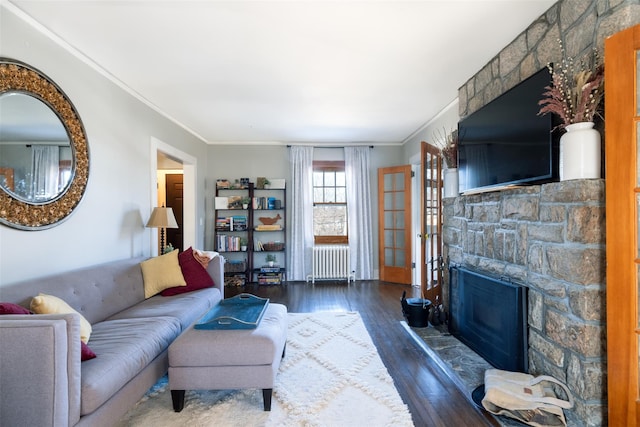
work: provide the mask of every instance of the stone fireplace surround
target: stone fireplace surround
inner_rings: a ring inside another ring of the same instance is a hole
[[[493,276],[510,277],[528,288],[529,372],[535,375],[548,374],[567,383],[576,402],[571,419],[584,426],[606,426],[605,226],[605,204],[604,179],[565,181],[445,199],[443,228],[444,254],[450,263]],[[443,296],[446,307],[450,299],[446,285]]]

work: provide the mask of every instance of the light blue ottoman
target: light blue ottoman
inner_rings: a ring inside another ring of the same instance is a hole
[[[263,390],[264,410],[268,412],[271,408],[271,398],[276,375],[285,352],[287,325],[287,306],[270,303],[267,308],[259,325],[254,329],[222,330],[208,330],[194,329],[193,325],[177,338],[169,347],[169,387],[171,391],[174,411],[179,412],[183,409],[185,390],[210,390],[259,388]]]

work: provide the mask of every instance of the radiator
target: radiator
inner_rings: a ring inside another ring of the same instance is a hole
[[[356,279],[354,273],[350,267],[350,254],[348,245],[317,245],[313,247],[312,270],[312,274],[307,277],[307,283],[310,279],[314,284],[316,279],[345,279],[349,282]]]

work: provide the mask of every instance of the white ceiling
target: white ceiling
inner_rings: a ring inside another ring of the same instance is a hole
[[[208,143],[240,143],[401,144],[456,99],[459,88],[556,1],[552,0],[432,0],[414,1],[352,0],[158,1],[142,0],[114,1],[4,0],[6,5],[72,48],[140,98]]]

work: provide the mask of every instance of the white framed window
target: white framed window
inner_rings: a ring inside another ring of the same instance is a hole
[[[347,193],[344,161],[313,161],[313,223],[315,243],[348,243],[348,238],[346,193]]]

